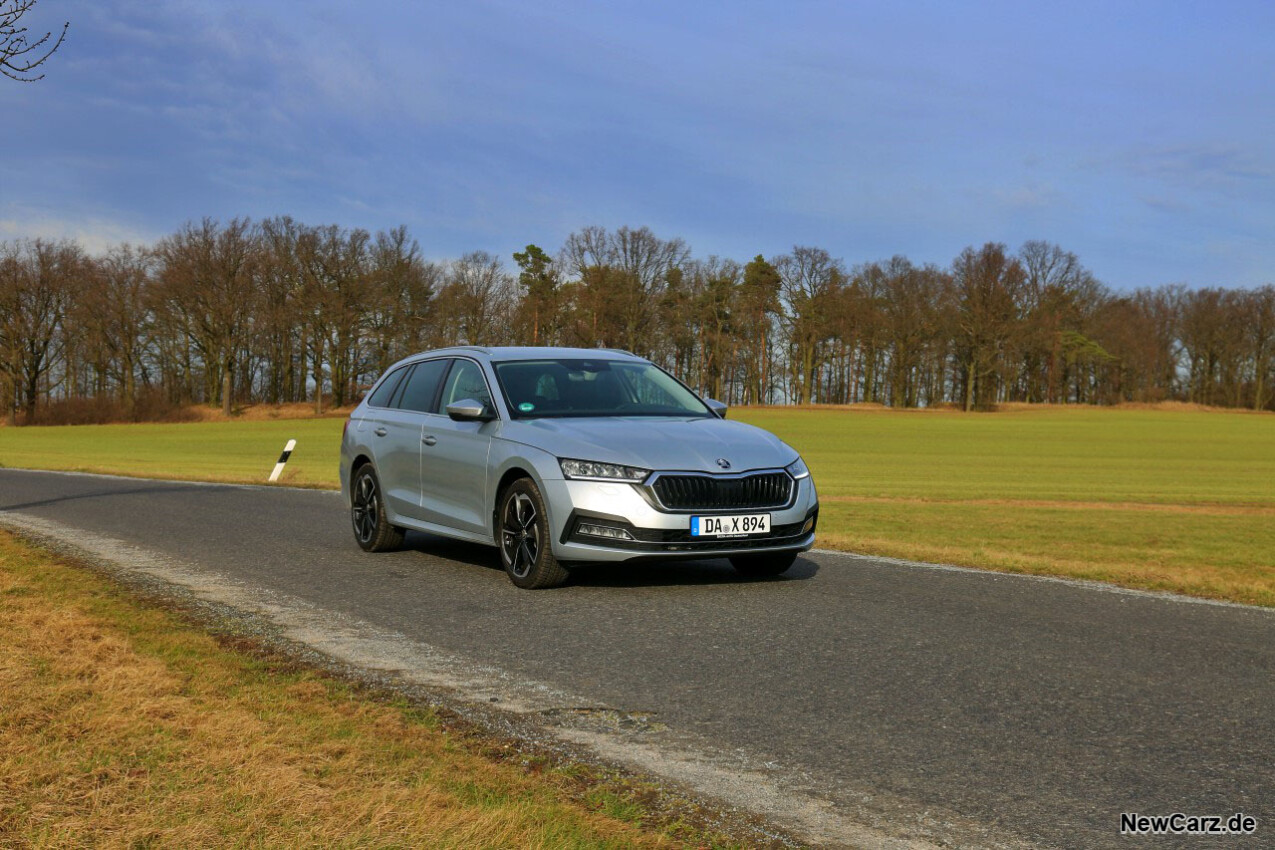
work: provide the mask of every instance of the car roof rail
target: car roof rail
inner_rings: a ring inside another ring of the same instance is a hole
[[[624,349],[616,348],[601,348],[600,350],[609,352],[625,354],[630,356],[637,357],[633,352]]]
[[[452,350],[467,350],[474,351],[485,354],[490,354],[492,353],[491,349],[486,347],[473,345],[459,345],[448,347]]]

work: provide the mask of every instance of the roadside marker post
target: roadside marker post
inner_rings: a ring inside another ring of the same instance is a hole
[[[268,479],[271,483],[277,481],[283,470],[296,444],[296,439],[289,439],[273,470]]]

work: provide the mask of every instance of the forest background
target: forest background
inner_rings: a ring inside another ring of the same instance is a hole
[[[443,261],[427,259],[405,226],[376,233],[334,225],[314,226],[285,218],[194,221],[150,246],[119,245],[92,256],[74,241],[16,240],[0,243],[0,402],[13,425],[166,419],[192,403],[219,406],[227,413],[243,404],[311,401],[317,409],[351,404],[393,362],[410,353],[446,345],[561,345],[621,348],[652,359],[701,392],[731,404],[851,404],[988,409],[1008,401],[1105,405],[1173,400],[1216,406],[1271,409],[1275,342],[1275,289],[1165,286],[1118,293],[1101,284],[1074,254],[1046,241],[1029,241],[1014,251],[997,242],[965,248],[947,267],[915,264],[903,256],[849,265],[818,247],[796,246],[788,254],[747,260],[694,256],[684,239],[660,237],[647,228],[587,226],[570,234],[554,254],[532,244],[506,260],[481,250]]]

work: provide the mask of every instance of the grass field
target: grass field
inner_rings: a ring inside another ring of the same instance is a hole
[[[823,504],[820,545],[868,553],[1012,571],[1077,577],[1275,606],[1275,415],[1223,411],[1038,407],[989,414],[919,411],[765,408],[737,409],[731,416],[772,430],[803,453],[814,473]],[[228,481],[264,481],[287,438],[299,440],[283,483],[334,487],[341,419],[0,429],[0,465]]]
[[[1275,606],[1275,415],[1216,411],[1130,410],[1077,407],[1025,409],[991,414],[935,412],[758,409],[740,412],[740,418],[777,432],[807,457],[821,493],[821,546],[893,556],[1037,574],[1058,575]]]
[[[674,820],[661,829],[642,825],[651,789],[601,784],[579,768],[559,765],[447,726],[434,712],[371,697],[277,656],[232,650],[171,613],[133,600],[102,578],[0,532],[0,847],[405,847],[614,848],[718,845],[719,837]]]
[[[114,473],[137,476],[264,484],[288,438],[299,441],[280,482],[296,486],[337,487],[337,460],[343,420],[335,418],[316,418],[296,420],[198,423],[0,428],[0,466]]]

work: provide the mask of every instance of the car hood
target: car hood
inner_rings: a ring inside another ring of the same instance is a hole
[[[548,418],[514,421],[506,424],[502,436],[563,457],[623,464],[659,470],[704,471],[718,473],[787,466],[798,457],[796,451],[765,430],[743,423],[703,418],[606,417],[602,418]],[[729,461],[729,470],[722,470],[718,458]]]

